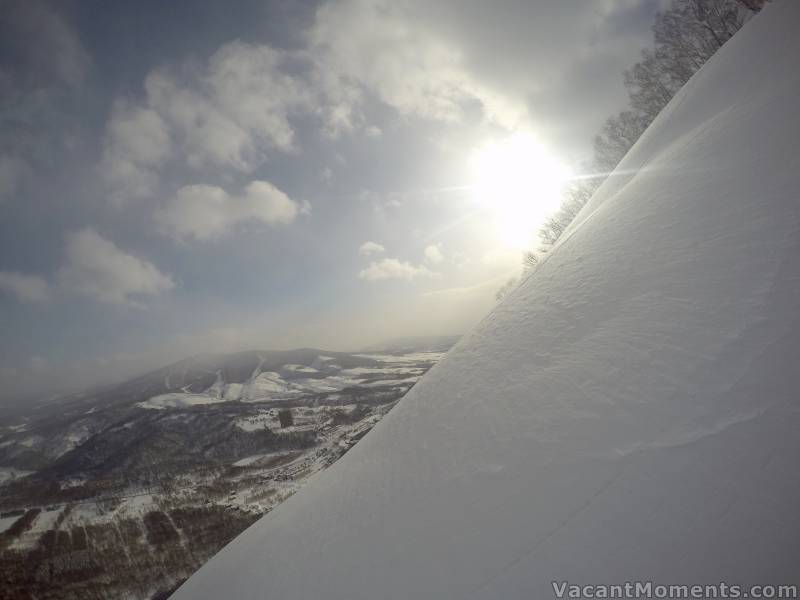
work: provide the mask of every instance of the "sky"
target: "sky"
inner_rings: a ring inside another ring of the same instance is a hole
[[[552,198],[555,173],[560,181],[579,171],[590,155],[592,137],[606,118],[626,106],[622,74],[651,42],[650,26],[662,0],[439,0],[259,0],[213,1],[0,0],[0,399],[119,380],[197,353],[313,346],[337,350],[356,349],[398,336],[451,334],[467,331],[493,306],[496,289],[520,271],[520,256]]]

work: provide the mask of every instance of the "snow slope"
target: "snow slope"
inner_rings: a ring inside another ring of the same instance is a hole
[[[800,83],[800,1],[778,0],[750,23],[696,75],[656,121],[619,168],[634,172],[609,179],[546,262],[424,377],[380,424],[340,461],[226,547],[179,590],[177,599],[350,599],[553,598],[552,580],[589,584],[647,580],[663,583],[796,583],[800,553],[800,399],[797,380],[800,355]]]

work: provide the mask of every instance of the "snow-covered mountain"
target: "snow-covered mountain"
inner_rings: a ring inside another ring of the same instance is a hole
[[[800,435],[797,361],[800,357],[800,1],[780,0],[769,5],[704,66],[672,101],[597,194],[546,261],[414,387],[380,424],[340,461],[246,531],[194,575],[175,595],[180,599],[354,599],[553,598],[553,581],[583,585],[649,581],[664,584],[772,584],[796,582],[800,552]]]
[[[258,517],[272,510],[358,443],[441,356],[426,344],[402,353],[367,351],[358,354],[308,349],[198,355],[122,383],[60,398],[57,404],[39,405],[20,417],[0,421],[0,598],[57,597],[162,598]]]

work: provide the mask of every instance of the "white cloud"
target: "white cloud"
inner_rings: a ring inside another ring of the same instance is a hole
[[[350,106],[342,112],[356,113],[363,94],[352,91],[354,85],[367,90],[401,113],[446,122],[459,122],[476,102],[490,120],[511,128],[527,115],[525,104],[517,99],[505,97],[486,86],[470,72],[461,48],[437,31],[431,30],[425,19],[415,18],[408,8],[409,3],[396,3],[379,0],[336,0],[323,5],[317,13],[315,22],[308,35],[310,50],[319,66],[319,70],[328,74],[326,81],[329,90],[338,89],[341,96],[350,102]],[[370,134],[380,131],[370,127],[366,130]]]
[[[0,271],[0,290],[13,294],[20,300],[26,302],[43,302],[49,300],[51,293],[49,284],[41,277],[22,274],[14,272]]]
[[[660,3],[637,0],[576,0],[550,3],[498,0],[490,5],[478,0],[443,0],[432,3],[428,0],[330,0],[321,5],[307,35],[309,50],[320,70],[327,74],[325,82],[329,89],[340,89],[352,121],[359,123],[365,98],[374,97],[406,116],[415,116],[442,122],[462,122],[477,115],[506,129],[531,128],[571,152],[577,146],[585,152],[587,142],[607,117],[625,104],[625,91],[620,73],[636,60],[640,49],[651,42],[649,24]],[[590,93],[593,101],[587,106],[586,98]]]
[[[107,126],[104,155],[101,167],[103,177],[112,188],[112,198],[119,201],[131,198],[144,198],[155,194],[158,178],[158,168],[169,156],[171,149],[171,139],[166,124],[158,112],[148,108],[135,107],[124,101],[117,101]]]
[[[302,211],[307,210],[269,182],[265,181],[254,181],[248,185],[241,196],[232,196],[220,187],[200,184],[185,186],[169,199],[164,207],[158,209],[155,214],[155,219],[160,231],[179,240],[193,238],[197,240],[208,240],[219,239],[232,232],[237,226],[249,221],[254,221],[269,225],[278,225],[291,223]]]
[[[357,129],[370,138],[382,135],[378,124],[368,122],[365,105],[375,99],[403,114],[452,124],[476,117],[508,129],[526,126],[540,129],[546,138],[568,137],[567,146],[579,139],[582,147],[603,120],[624,102],[624,88],[619,75],[649,40],[648,16],[657,6],[644,6],[642,0],[607,0],[560,2],[546,8],[539,3],[498,0],[498,6],[489,12],[484,2],[444,0],[432,4],[426,0],[330,0],[321,4],[298,49],[288,50],[237,41],[225,44],[204,62],[187,62],[154,68],[144,80],[145,96],[133,113],[142,119],[153,111],[174,143],[170,159],[195,169],[219,168],[251,173],[275,152],[298,152],[293,117],[317,118],[323,132],[334,137]],[[117,196],[152,195],[163,160],[139,153],[143,137],[155,142],[161,138],[153,123],[139,131],[125,127],[121,135],[118,121],[127,117],[114,111],[108,125],[109,150],[103,168]],[[590,89],[594,100],[588,109],[584,98]]]
[[[90,297],[105,303],[141,307],[141,297],[158,295],[174,288],[175,284],[171,277],[161,272],[151,262],[128,254],[90,228],[67,234],[65,248],[65,263],[59,270],[58,277],[61,284],[66,290]]]
[[[154,194],[160,168],[169,158],[195,169],[213,167],[233,169],[240,172],[250,172],[265,161],[272,150],[288,153],[297,151],[290,117],[294,112],[312,113],[319,104],[309,83],[300,76],[286,73],[293,54],[263,45],[254,45],[236,41],[221,46],[201,68],[187,66],[155,69],[144,79],[145,97],[140,105],[134,107],[123,101],[117,101],[106,128],[107,148],[101,168],[116,197],[144,197]]]
[[[149,104],[167,120],[181,141],[184,158],[191,167],[200,168],[208,165],[233,168],[248,173],[265,160],[268,150],[295,152],[294,132],[288,118],[293,112],[310,110],[313,105],[309,88],[301,79],[285,72],[291,55],[264,45],[252,45],[236,41],[220,47],[199,75],[181,78],[174,70],[162,69],[151,72],[145,83]]]
[[[410,195],[397,192],[385,193],[381,193],[368,189],[358,192],[358,200],[363,203],[369,205],[375,213],[384,214],[388,211],[402,207],[409,199]]]
[[[418,277],[431,277],[437,275],[424,266],[415,266],[407,262],[392,258],[386,258],[380,261],[373,262],[366,268],[359,272],[359,278],[369,281],[376,281],[392,279],[402,279],[410,281]]]
[[[142,153],[139,149],[171,139],[175,148],[169,158],[195,169],[219,168],[251,173],[274,153],[298,152],[293,117],[317,118],[323,132],[334,137],[357,129],[370,138],[382,135],[378,124],[368,122],[366,104],[374,98],[404,115],[450,124],[476,118],[509,129],[528,127],[541,130],[546,138],[580,139],[583,148],[595,129],[625,100],[620,74],[650,37],[645,26],[648,9],[638,0],[597,0],[593,2],[563,2],[546,9],[538,3],[498,0],[498,8],[488,12],[484,3],[447,0],[433,4],[424,0],[330,0],[320,5],[299,49],[287,50],[236,41],[225,44],[203,63],[182,63],[153,69],[145,79],[145,96],[137,109],[113,113],[108,125],[109,149],[103,168],[117,195],[152,195],[163,162],[158,153]],[[147,118],[151,121],[141,130],[123,125]],[[589,88],[597,99],[588,110],[585,99]],[[612,40],[598,46],[598,38]]]
[[[379,254],[385,252],[385,247],[378,243],[371,241],[366,241],[360,246],[359,251],[360,255],[368,256],[374,254]]]
[[[445,257],[441,250],[441,244],[437,244],[435,245],[429,245],[424,249],[424,253],[425,259],[428,263],[433,264],[438,264],[444,261]]]

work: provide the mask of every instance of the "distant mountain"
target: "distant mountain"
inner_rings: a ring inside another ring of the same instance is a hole
[[[286,351],[256,350],[225,354],[199,354],[125,381],[91,388],[85,391],[57,396],[50,396],[46,401],[32,402],[30,409],[19,407],[2,418],[6,421],[28,413],[43,415],[54,410],[73,412],[91,408],[98,410],[107,407],[134,404],[153,396],[175,391],[201,392],[209,388],[220,377],[227,383],[244,383],[261,364],[262,370],[270,370],[288,364],[310,365],[320,354],[334,357],[344,368],[375,364],[374,360],[352,354],[306,348]]]
[[[93,408],[99,409],[111,406],[137,403],[150,397],[171,392],[203,392],[219,380],[228,384],[241,384],[250,379],[256,370],[271,371],[288,364],[311,367],[320,355],[331,357],[333,363],[345,368],[375,365],[376,361],[370,357],[357,354],[308,348],[290,350],[252,350],[224,354],[204,353],[192,356],[161,368],[119,383],[109,384],[74,393],[48,396],[45,400],[31,397],[27,403],[19,403],[0,412],[0,426],[5,422],[14,421],[27,413],[42,415],[57,409],[71,411]],[[397,338],[364,349],[363,353],[407,354],[414,352],[429,352],[440,353],[448,351],[458,339],[457,335],[442,336]],[[322,376],[327,372],[323,371],[316,376]]]
[[[273,371],[287,364],[294,364],[310,367],[317,361],[319,356],[329,356],[342,368],[351,368],[376,364],[375,360],[353,354],[308,348],[285,351],[255,350],[226,354],[199,354],[117,385],[108,386],[98,395],[104,399],[113,397],[113,402],[137,402],[144,398],[175,391],[199,393],[206,390],[219,380],[225,383],[243,383],[250,379],[257,370],[261,372]],[[89,401],[97,402],[96,397]]]
[[[178,407],[227,401],[287,401],[309,395],[331,393],[351,386],[356,388],[364,378],[356,375],[348,376],[354,369],[367,373],[382,366],[381,359],[372,356],[305,348],[287,351],[246,351],[228,354],[199,354],[121,383],[102,386],[88,391],[64,396],[33,408],[22,417],[8,418],[0,422],[0,465],[24,469],[38,469],[94,433],[103,430],[128,410],[149,402],[148,408]]]
[[[0,578],[3,598],[58,597],[149,599],[171,589],[262,514],[270,511],[354,446],[442,356],[427,343],[418,351],[373,352],[358,354],[310,349],[196,355],[131,380],[60,398],[57,402],[28,411],[23,417],[0,422]]]
[[[456,344],[462,335],[454,334],[452,335],[430,336],[417,336],[394,338],[368,347],[363,350],[366,352],[404,353],[417,352],[446,352]]]

